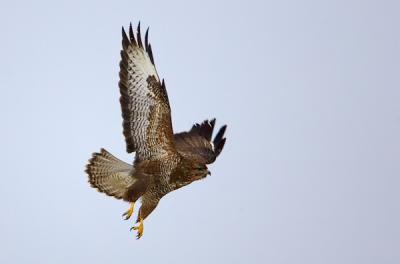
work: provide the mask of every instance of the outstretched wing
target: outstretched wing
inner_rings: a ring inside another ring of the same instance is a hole
[[[152,53],[151,46],[148,42],[148,28],[145,35],[145,44],[142,43],[140,28],[140,22],[137,29],[137,33],[136,40],[132,28],[131,24],[129,28],[129,38],[122,27],[122,46],[120,68],[120,79],[119,84],[121,96],[120,101],[122,110],[123,122],[123,132],[126,141],[128,153],[135,152],[138,158],[145,159],[156,158],[174,150],[173,137],[170,107],[164,80],[161,83],[156,70]]]
[[[222,126],[213,140],[212,141],[212,136],[215,124],[215,118],[210,121],[206,120],[200,124],[194,124],[190,131],[178,133],[174,135],[175,142],[177,151],[182,155],[189,158],[195,159],[205,164],[209,164],[215,161],[215,160],[221,152],[224,146],[226,139],[224,135],[226,129],[226,125]]]

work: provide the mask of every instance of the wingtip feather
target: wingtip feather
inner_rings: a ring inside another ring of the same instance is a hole
[[[135,35],[133,31],[132,23],[130,21],[129,30],[129,38],[131,43],[136,46],[137,44],[135,39]]]
[[[223,125],[219,130],[213,141],[213,143],[215,147],[215,153],[217,157],[221,152],[225,144],[226,140],[226,138],[224,138],[225,130],[226,132],[227,125]]]
[[[148,27],[145,33],[145,49],[147,53],[148,51],[148,45],[149,47],[148,39],[149,27]]]
[[[143,47],[141,36],[141,31],[140,20],[137,27],[137,39],[138,45],[140,48],[144,48]]]

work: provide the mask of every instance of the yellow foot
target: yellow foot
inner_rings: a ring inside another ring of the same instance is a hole
[[[121,216],[126,216],[125,219],[126,220],[128,220],[130,218],[134,211],[134,202],[131,202],[130,204],[130,208]]]
[[[135,226],[130,229],[131,231],[133,230],[137,230],[137,239],[140,239],[143,234],[144,229],[143,220],[144,219],[140,218],[140,221],[138,226]]]

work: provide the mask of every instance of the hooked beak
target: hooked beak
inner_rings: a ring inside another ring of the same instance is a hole
[[[208,175],[212,176],[211,175],[211,173],[208,169],[207,174]]]

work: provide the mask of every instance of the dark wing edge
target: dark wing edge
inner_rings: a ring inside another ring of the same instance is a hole
[[[204,120],[201,124],[197,123],[193,125],[191,129],[187,132],[178,133],[174,135],[177,151],[181,153],[184,156],[190,157],[196,159],[205,163],[205,164],[209,164],[213,163],[223,150],[226,140],[224,136],[227,126],[225,125],[221,127],[216,135],[212,141],[212,137],[215,125],[215,118],[211,120]]]
[[[128,32],[129,36],[127,35],[125,30],[123,26],[122,29],[122,39],[123,37],[122,44],[124,48],[126,48],[130,45],[138,46],[140,48],[144,49],[147,53],[153,65],[155,66],[153,54],[152,50],[151,45],[148,40],[149,30],[149,26],[147,29],[145,33],[145,45],[143,46],[141,35],[141,31],[140,20],[138,23],[136,38],[133,30],[132,23],[130,23]]]
[[[222,151],[224,147],[226,140],[226,139],[224,136],[227,126],[228,125],[223,125],[225,126],[222,126],[215,137],[213,141],[214,149],[214,151],[217,158]]]

